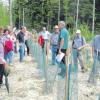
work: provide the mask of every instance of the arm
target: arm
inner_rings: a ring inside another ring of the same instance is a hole
[[[59,53],[61,53],[61,49],[62,49],[64,43],[64,39],[62,37],[60,43]]]

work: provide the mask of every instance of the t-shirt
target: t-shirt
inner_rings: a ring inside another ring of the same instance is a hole
[[[25,41],[24,36],[26,35],[24,33],[20,31],[17,35],[17,40],[18,38],[19,43],[24,43]]]
[[[46,32],[42,31],[41,34],[45,40],[49,40],[50,34],[48,31],[44,31]]]
[[[97,50],[100,51],[100,35],[98,35],[94,37],[92,41],[92,47],[95,49],[93,50]]]
[[[4,48],[2,39],[0,37],[0,57],[3,58],[4,58]]]
[[[66,28],[62,28],[60,31],[58,42],[59,43],[59,47],[60,47],[60,43],[61,39],[64,39],[64,43],[62,48],[60,49],[68,49],[68,40],[69,34],[67,29]]]
[[[51,37],[51,44],[54,45],[58,45],[58,39],[59,35],[56,33],[57,34],[53,33]]]
[[[72,43],[73,47],[74,48],[78,48],[86,44],[85,38],[81,36],[75,36],[73,40],[73,45]]]

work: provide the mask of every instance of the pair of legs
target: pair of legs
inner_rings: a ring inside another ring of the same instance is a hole
[[[59,68],[61,68],[61,72],[57,74],[64,78],[66,74],[66,61],[65,56],[64,56],[61,62],[58,64]],[[66,49],[61,49],[61,53],[62,51],[65,55],[66,52]],[[57,49],[57,55],[58,53],[59,49],[58,51]]]
[[[27,50],[27,55],[29,55],[29,49],[28,40],[26,40],[25,43]]]
[[[56,45],[52,45],[52,64],[55,65],[56,59],[57,50],[57,46]]]
[[[25,44],[23,42],[21,45],[20,43],[19,50],[20,62],[23,62],[25,54]]]
[[[4,72],[4,65],[2,64],[0,64],[0,86],[3,82],[3,78]]]
[[[91,84],[96,84],[97,82],[98,76],[99,78],[100,70],[100,55],[97,55],[95,52],[94,55],[94,59],[93,57],[94,60],[93,65],[89,78],[89,82],[93,83]]]
[[[13,51],[8,52],[6,55],[5,53],[5,57],[4,57],[8,64],[12,64],[13,60]]]
[[[73,63],[74,65],[78,65],[78,59],[82,70],[84,69],[84,65],[82,56],[81,52],[76,49],[73,49],[72,51],[73,59]]]

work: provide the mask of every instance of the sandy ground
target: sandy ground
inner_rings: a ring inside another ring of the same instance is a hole
[[[14,66],[11,66],[11,72],[9,76],[10,91],[9,95],[7,92],[5,86],[3,86],[0,90],[0,100],[66,100],[68,99],[64,99],[65,89],[65,79],[63,79],[58,76],[55,78],[56,73],[55,73],[57,70],[57,68],[58,67],[49,65],[48,67],[47,78],[48,80],[46,81],[41,77],[40,70],[36,62],[32,60],[31,56],[25,58],[25,62],[21,63],[19,63],[18,58],[18,56],[15,56],[14,62]],[[79,69],[78,78],[78,85],[77,89],[79,90],[78,93],[78,100],[98,100],[98,96],[100,92],[100,80],[98,80],[98,85],[96,86],[92,86],[90,83],[89,85],[87,81],[89,73],[90,72],[82,73]],[[55,82],[51,81],[54,80],[55,80]],[[73,99],[71,100],[75,100],[77,99]],[[47,82],[47,86],[46,84]],[[75,95],[74,96],[75,98]]]

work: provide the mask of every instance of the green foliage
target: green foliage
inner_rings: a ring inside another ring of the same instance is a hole
[[[90,32],[88,25],[84,24],[81,24],[79,28],[80,29],[82,34],[86,39],[87,42],[91,41],[91,40],[94,36],[94,34]]]
[[[0,7],[0,26],[5,27],[8,25],[9,25],[9,15],[8,17],[9,13],[7,6],[6,8],[1,2]]]

